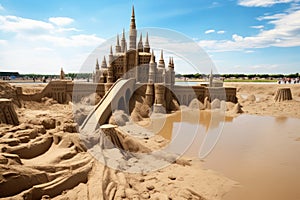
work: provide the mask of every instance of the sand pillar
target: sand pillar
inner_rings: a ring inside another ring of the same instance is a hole
[[[154,84],[152,83],[148,83],[147,86],[146,91],[145,95],[146,93],[146,104],[150,107],[153,105],[154,101]]]
[[[163,84],[155,84],[155,102],[153,103],[158,104],[160,104],[164,106],[165,106],[165,85]]]
[[[103,134],[103,137],[102,144],[104,148],[112,148],[117,147],[115,148],[123,149],[123,147],[122,143],[121,143],[116,131],[115,130],[115,129],[117,126],[110,124],[105,124],[101,126],[100,127],[100,128]]]
[[[279,102],[281,101],[292,100],[292,96],[290,88],[278,88],[275,95],[274,100]]]
[[[7,99],[0,99],[0,123],[10,124],[14,125],[18,125],[19,123],[17,115],[15,111],[12,103],[11,100]]]

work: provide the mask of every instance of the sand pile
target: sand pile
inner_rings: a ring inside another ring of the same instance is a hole
[[[293,117],[300,118],[300,109],[296,108],[300,108],[300,84],[254,84],[248,83],[250,84],[234,83],[226,83],[226,86],[232,86],[238,88],[237,92],[238,100],[241,106],[243,111],[248,114],[265,115],[274,116]],[[280,88],[286,88],[286,87],[290,88],[293,98],[293,100],[279,102],[275,102],[274,97],[276,91]]]
[[[189,108],[194,109],[204,110],[205,108],[204,104],[197,99],[195,98],[193,99],[192,99],[189,105]]]
[[[201,162],[196,159],[188,159],[180,158],[176,160],[176,156],[167,152],[163,153],[158,151],[166,147],[169,142],[160,136],[147,131],[128,120],[128,116],[120,112],[115,117],[115,121],[125,122],[124,130],[116,129],[114,134],[108,140],[117,141],[122,145],[104,145],[106,149],[100,148],[105,138],[100,129],[87,134],[85,138],[78,134],[78,125],[73,117],[72,104],[58,104],[54,100],[45,98],[42,102],[24,102],[24,107],[15,109],[20,121],[20,126],[0,125],[0,198],[13,199],[120,199],[148,198],[153,199],[174,199],[178,198],[185,199],[220,199],[235,183],[211,171],[202,169]],[[78,108],[78,114],[85,114],[90,107],[85,105],[84,109]],[[104,166],[105,161],[111,166],[115,166],[116,170]],[[140,117],[150,116],[146,113],[139,112]],[[122,172],[122,170],[137,172],[132,174]],[[151,169],[167,166],[152,172]],[[5,89],[15,89],[8,85]],[[144,105],[140,103],[140,110]],[[6,90],[5,95],[10,94]]]
[[[16,88],[10,85],[9,83],[3,82],[0,81],[0,98],[4,98],[11,99],[13,103],[19,107],[21,107],[21,104],[16,92]]]
[[[81,104],[86,105],[96,105],[100,102],[101,98],[97,93],[93,93],[89,95],[90,96],[84,97],[82,98],[80,102]]]

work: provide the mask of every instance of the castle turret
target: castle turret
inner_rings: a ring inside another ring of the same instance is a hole
[[[143,52],[143,45],[142,36],[142,32],[140,35],[140,39],[138,45],[138,52]]]
[[[160,83],[156,83],[155,85],[154,83],[155,93],[155,99],[154,103],[157,104],[159,104],[163,106],[164,108],[165,106],[165,85]]]
[[[167,76],[168,81],[167,81],[172,87],[175,83],[175,73],[174,68],[173,57],[170,57],[168,67],[168,76],[167,74],[168,78]]]
[[[113,53],[112,46],[110,46],[110,52],[109,57],[109,61],[108,61],[110,65],[113,61]]]
[[[114,81],[114,77],[113,75],[114,71],[113,73],[113,68],[111,64],[109,62],[107,73],[107,83],[113,83]]]
[[[165,65],[163,57],[163,50],[161,50],[161,56],[159,61],[158,68],[165,68]]]
[[[154,54],[153,50],[152,49],[151,57],[149,65],[149,76],[148,81],[149,83],[153,83],[155,82],[156,66]]]
[[[164,83],[164,85],[167,81],[167,77],[165,68],[163,69],[162,70],[162,83]]]
[[[101,68],[104,69],[102,68],[107,68],[107,65],[105,55],[102,61]]]
[[[145,95],[146,95],[145,101],[148,106],[151,107],[153,105],[154,101],[154,84],[152,83],[148,83],[147,86]]]
[[[148,33],[147,31],[146,38],[146,39],[144,47],[144,52],[150,53],[150,47],[148,37]]]
[[[213,87],[213,75],[212,68],[209,76],[209,87]]]
[[[121,51],[121,47],[119,43],[119,35],[117,35],[117,42],[115,48],[116,53],[120,53]]]
[[[99,67],[99,63],[97,58],[96,60],[96,68],[95,66],[96,71],[100,69]]]
[[[130,25],[130,33],[129,37],[130,41],[129,49],[136,49],[136,33],[137,35],[135,20],[134,5],[132,8],[131,22]]]
[[[123,29],[122,37],[121,42],[121,51],[124,52],[125,52],[126,44],[125,33],[125,29]]]
[[[65,74],[63,70],[63,68],[61,68],[60,77],[61,80],[64,80],[65,78]]]

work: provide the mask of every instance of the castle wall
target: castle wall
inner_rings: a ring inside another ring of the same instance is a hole
[[[192,99],[197,98],[199,101],[204,102],[204,98],[208,97],[209,101],[216,99],[229,101],[235,103],[237,102],[236,93],[236,88],[220,87],[189,86],[181,86],[175,85],[171,87],[170,85],[165,86],[164,84],[156,84],[136,83],[134,88],[140,88],[135,91],[141,96],[144,96],[146,102],[150,107],[154,103],[163,105],[168,107],[174,95],[175,97],[181,105],[189,105]],[[112,84],[108,85],[107,83],[84,83],[61,80],[62,81],[52,81],[46,86],[42,92],[35,94],[22,94],[22,90],[18,88],[17,92],[22,100],[31,101],[41,101],[42,97],[47,97],[52,98],[56,100],[60,103],[65,103],[71,101],[78,102],[84,97],[96,92],[100,97],[103,97]]]

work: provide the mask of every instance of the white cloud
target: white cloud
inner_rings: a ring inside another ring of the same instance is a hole
[[[206,34],[214,33],[216,31],[212,29],[205,31],[205,35]]]
[[[71,18],[67,17],[51,17],[50,19],[49,17],[49,22],[50,22],[58,26],[64,26],[69,25],[75,21]]]
[[[269,15],[261,16],[256,19],[260,21],[265,20],[275,20],[280,19],[286,15],[283,13],[278,13],[280,14]]]
[[[217,31],[217,34],[224,34],[226,32],[223,30],[219,30],[221,31]]]
[[[251,26],[251,28],[258,29],[263,29],[265,27],[262,25],[258,25],[256,26]]]
[[[5,40],[1,40],[0,38],[0,45],[3,45],[7,43],[7,41]]]
[[[276,4],[285,3],[298,2],[298,0],[239,0],[238,3],[239,5],[249,7],[268,7],[272,6]]]
[[[268,16],[261,20],[268,20],[268,23],[274,26],[272,29],[260,31],[257,35],[251,36],[243,36],[236,34],[232,34],[232,40],[207,40],[199,41],[199,45],[204,48],[210,51],[236,51],[248,49],[269,47],[273,46],[278,47],[291,47],[300,46],[300,9],[295,11]]]
[[[49,31],[54,29],[53,25],[46,22],[25,18],[14,16],[1,16],[0,14],[0,29],[1,31],[12,32],[18,33],[23,32],[38,33],[46,31]]]
[[[0,11],[4,11],[5,9],[0,3]]]
[[[62,26],[71,23],[71,20],[61,20],[61,18],[52,18],[56,20],[56,24],[49,21],[36,20],[14,16],[8,16],[0,15],[0,33],[3,32],[7,35],[9,34],[8,38],[0,38],[0,65],[5,70],[15,70],[24,73],[58,73],[60,68],[63,66],[67,73],[72,71],[76,72],[83,62],[88,54],[104,40],[101,38],[93,34],[78,34],[79,29],[72,27],[66,28]]]

